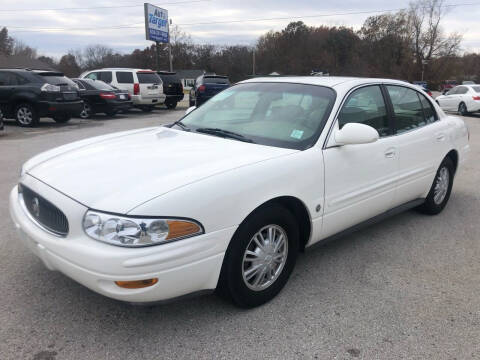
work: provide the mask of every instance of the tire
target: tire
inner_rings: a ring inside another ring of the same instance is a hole
[[[79,115],[80,118],[85,119],[90,119],[93,114],[93,109],[90,103],[86,102],[84,102],[84,107],[82,111]]]
[[[177,102],[170,102],[165,104],[168,110],[169,109],[175,109],[177,105]]]
[[[67,123],[71,118],[71,116],[66,114],[61,114],[53,117],[54,121],[58,123]]]
[[[218,294],[232,301],[239,307],[249,308],[261,305],[269,301],[277,295],[286,284],[295,265],[299,246],[299,234],[298,225],[293,214],[281,205],[273,204],[259,208],[248,217],[239,227],[235,233],[226,252],[217,289]],[[276,251],[269,247],[269,228],[275,233],[273,243],[280,247]],[[267,251],[262,251],[260,245],[266,246]],[[259,233],[263,234],[264,240],[259,237]]]
[[[109,117],[113,117],[116,116],[117,112],[118,111],[108,111],[104,113]]]
[[[445,208],[450,196],[455,173],[455,168],[452,160],[447,156],[442,162],[436,174],[432,185],[428,195],[424,203],[418,207],[418,210],[425,214],[434,215],[438,214]],[[446,176],[448,180],[444,180]]]
[[[463,102],[459,104],[458,113],[463,116],[465,116],[469,114],[469,113],[465,104],[465,102],[464,104]]]
[[[154,107],[150,106],[142,106],[141,109],[144,112],[149,113],[147,112],[152,112]]]
[[[195,106],[195,101],[194,101],[191,99],[189,99],[189,105],[190,107]]]
[[[38,125],[39,119],[36,109],[31,105],[27,103],[20,103],[15,109],[15,118],[19,126],[24,127],[34,127]]]

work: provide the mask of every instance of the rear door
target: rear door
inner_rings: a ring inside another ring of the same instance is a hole
[[[429,99],[419,92],[410,88],[397,85],[386,85],[387,92],[393,109],[394,126],[399,158],[399,172],[396,195],[394,202],[395,207],[413,200],[425,197],[431,186],[434,176],[441,161],[447,152],[447,131],[448,125],[445,121],[441,121]]]
[[[161,79],[158,74],[152,71],[137,71],[136,75],[137,75],[138,80],[140,88],[140,95],[144,98],[159,98],[163,93],[163,84]]]
[[[114,85],[120,89],[128,91],[129,94],[132,95],[134,91],[134,79],[133,72],[131,71],[116,71],[114,72],[115,76],[115,80],[113,82]]]
[[[324,217],[322,237],[327,237],[382,213],[386,211],[392,207],[395,194],[398,169],[397,140],[392,134],[391,118],[388,113],[384,93],[379,85],[369,85],[354,90],[348,97],[340,111],[334,129],[341,129],[346,123],[362,123],[376,129],[380,136],[378,141],[367,144],[336,146],[332,143],[328,144],[324,150],[325,176],[325,194]]]

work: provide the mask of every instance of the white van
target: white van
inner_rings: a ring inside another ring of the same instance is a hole
[[[147,112],[153,110],[155,105],[164,103],[166,97],[163,92],[163,84],[161,79],[155,71],[142,69],[120,68],[105,68],[101,69],[88,71],[80,75],[80,78],[84,78],[96,80],[101,80],[122,90],[128,91],[132,99],[133,105]]]

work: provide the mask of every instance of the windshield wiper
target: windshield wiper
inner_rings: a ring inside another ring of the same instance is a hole
[[[181,120],[179,120],[169,125],[169,127],[172,127],[176,125],[183,129],[185,131],[191,131],[191,129],[183,123],[182,124]]]
[[[250,143],[254,143],[254,141],[238,133],[218,128],[199,128],[195,129],[196,132],[208,134],[237,140]]]

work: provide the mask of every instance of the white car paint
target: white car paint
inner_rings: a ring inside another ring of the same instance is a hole
[[[480,85],[461,85],[455,87],[450,90],[444,95],[440,95],[435,99],[442,109],[448,111],[459,111],[459,107],[461,103],[466,105],[467,112],[476,112],[480,111]]]
[[[140,83],[137,73],[142,72],[156,73],[154,71],[142,69],[120,68],[103,68],[85,72],[81,74],[79,78],[87,78],[95,80],[101,80],[122,90],[128,91],[131,97],[133,104],[138,106],[147,105],[163,104],[165,102],[166,96],[163,92],[163,84],[159,76],[157,83]],[[118,76],[120,74],[125,74],[127,73],[131,74],[132,82],[128,83],[119,81]],[[134,94],[134,86],[139,85],[139,94]],[[108,79],[104,78],[102,73],[107,73],[109,78]]]
[[[349,93],[360,87],[372,84],[392,84],[417,89],[411,85],[395,80],[317,77],[251,79],[245,82],[296,83],[332,87],[337,94],[333,108],[315,145],[303,151],[247,143],[162,127],[129,131],[85,140],[63,146],[34,157],[23,166],[20,182],[62,210],[69,220],[70,228],[66,238],[60,238],[45,231],[27,214],[16,186],[10,194],[10,210],[14,223],[28,246],[51,269],[60,271],[96,292],[119,300],[141,302],[164,300],[216,287],[226,250],[236,229],[249,214],[265,202],[280,197],[297,198],[305,207],[311,228],[306,245],[310,246],[352,226],[407,202],[426,197],[442,159],[452,150],[457,153],[460,166],[469,152],[467,127],[460,118],[446,115],[433,103],[439,119],[434,123],[397,135],[372,139],[370,128],[363,144],[341,145],[335,139],[342,138],[337,121],[338,113]],[[134,249],[114,246],[91,239],[83,232],[82,219],[89,208],[132,216],[171,216],[194,219],[203,225],[205,234],[166,244]],[[156,285],[140,289],[124,289],[115,285],[116,280],[137,280],[151,277],[160,279]],[[343,140],[353,139],[356,135],[344,133]]]

